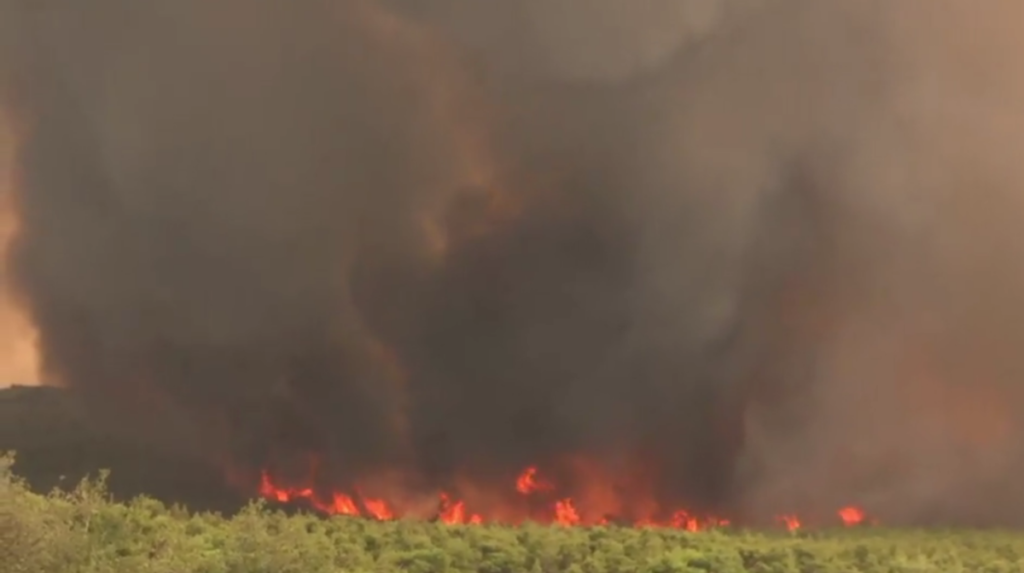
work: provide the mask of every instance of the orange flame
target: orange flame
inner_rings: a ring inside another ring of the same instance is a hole
[[[669,524],[672,528],[681,529],[691,532],[695,532],[710,528],[720,528],[730,526],[729,520],[712,517],[707,517],[702,523],[701,519],[691,514],[685,510],[677,510],[670,519]]]
[[[384,500],[372,498],[364,498],[363,503],[369,515],[375,519],[383,521],[386,520],[390,520],[394,518],[394,513]]]
[[[604,525],[609,522],[609,516],[596,516],[592,508],[580,506],[580,499],[563,495],[555,496],[558,488],[554,482],[540,479],[538,467],[530,466],[520,473],[512,486],[522,501],[531,500],[527,505],[534,508],[544,506],[538,511],[527,510],[525,506],[515,510],[488,507],[486,512],[470,513],[468,501],[443,491],[438,493],[437,520],[446,525],[473,525],[486,523],[518,524],[527,516],[532,520],[566,527]],[[258,493],[264,498],[279,503],[301,503],[324,514],[354,516],[383,521],[411,515],[399,506],[384,498],[368,497],[360,493],[357,487],[355,495],[336,492],[321,498],[312,486],[288,487],[275,483],[268,471],[262,471]],[[695,532],[730,526],[730,520],[712,516],[701,516],[684,509],[678,509],[669,513],[666,519],[658,519],[650,516],[632,519],[633,526],[671,528]],[[866,515],[863,509],[852,505],[841,508],[837,513],[842,526],[854,526],[864,523]],[[776,519],[787,531],[797,531],[803,527],[801,519],[793,514],[781,514]],[[514,499],[506,495],[501,499]]]
[[[784,525],[787,530],[792,532],[800,529],[802,525],[800,520],[797,516],[790,514],[785,514],[778,517],[779,521]]]
[[[334,493],[332,507],[334,513],[342,515],[359,515],[359,512],[353,499],[347,495],[338,493]]]
[[[448,495],[444,493],[440,494],[441,502],[441,509],[438,517],[441,522],[450,525],[471,524],[475,525],[480,524],[484,521],[481,516],[477,514],[472,514],[467,519],[465,507],[465,502],[460,500],[452,503]]]
[[[841,509],[837,512],[844,525],[849,526],[853,526],[861,524],[865,518],[865,514],[863,510],[854,506],[848,506]]]
[[[40,359],[36,342],[36,329],[21,308],[5,282],[0,281],[0,388],[14,383],[25,384],[36,384],[40,382]],[[6,276],[5,270],[9,248],[18,231],[18,221],[14,201],[14,173],[15,134],[10,122],[0,112],[0,277]]]
[[[555,522],[560,525],[567,526],[571,526],[580,524],[580,518],[578,513],[574,506],[571,498],[566,498],[555,502]]]
[[[516,484],[516,491],[522,494],[527,495],[536,492],[542,492],[551,491],[553,488],[552,484],[544,481],[538,481],[537,476],[537,468],[534,466],[530,466],[523,471],[518,478]]]

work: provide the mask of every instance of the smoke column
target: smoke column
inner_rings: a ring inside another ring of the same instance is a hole
[[[502,476],[527,464],[582,459],[645,484],[653,498],[757,518],[781,511],[823,512],[856,501],[889,522],[1020,524],[1024,500],[1014,480],[1021,470],[1022,338],[1024,264],[1016,225],[1024,203],[1020,154],[1024,146],[1024,7],[1009,0],[828,3],[805,0],[652,0],[623,13],[620,2],[587,0],[505,2],[297,0],[287,3],[193,0],[147,5],[122,0],[36,5],[1,0],[0,95],[25,132],[17,140],[16,233],[4,269],[38,331],[44,377],[81,390],[103,411],[149,421],[154,439],[211,457],[263,464],[314,451],[339,482],[394,471],[409,489]]]

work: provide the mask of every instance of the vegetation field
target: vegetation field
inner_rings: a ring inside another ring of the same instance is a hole
[[[1007,532],[886,530],[874,528],[800,533],[761,533],[724,530],[694,533],[674,530],[622,528],[566,528],[554,526],[453,526],[422,522],[379,522],[343,517],[326,519],[311,515],[286,515],[256,502],[229,518],[209,513],[194,513],[142,497],[126,503],[111,502],[102,481],[83,481],[74,491],[44,495],[34,493],[10,471],[11,457],[0,459],[0,573],[392,573],[696,573],[700,572],[817,573],[871,572],[886,573],[996,573],[1024,571],[1024,535]]]
[[[377,522],[341,517],[326,519],[311,515],[289,515],[256,503],[234,513],[243,501],[230,501],[231,491],[217,492],[220,476],[186,459],[139,444],[96,423],[67,391],[45,388],[0,389],[0,450],[18,450],[18,463],[12,472],[9,457],[0,462],[0,573],[433,573],[675,573],[679,572],[842,573],[861,571],[883,573],[995,573],[1024,571],[1024,532],[890,530],[875,528],[766,533],[722,530],[696,533],[659,529],[467,526],[415,522]],[[36,493],[72,481],[100,467],[113,468],[109,485],[86,481],[74,491],[44,495]],[[223,509],[225,515],[184,510],[168,504],[178,500],[193,508]],[[34,489],[15,477],[14,473],[28,477]]]

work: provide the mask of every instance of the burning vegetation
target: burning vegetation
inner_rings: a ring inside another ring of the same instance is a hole
[[[537,467],[531,466],[523,470],[515,480],[515,498],[505,495],[503,505],[480,508],[487,511],[476,512],[463,501],[446,492],[438,492],[435,511],[427,518],[448,525],[477,525],[487,523],[520,524],[526,521],[563,526],[623,525],[680,529],[693,532],[731,526],[730,520],[710,515],[698,515],[684,509],[669,510],[648,504],[633,506],[624,501],[634,497],[635,492],[626,491],[619,497],[599,499],[584,499],[582,506],[572,497],[565,497],[551,482],[539,481]],[[299,485],[285,485],[276,481],[265,469],[261,474],[259,495],[268,500],[282,504],[293,504],[330,515],[360,516],[380,521],[391,520],[408,515],[399,507],[383,499],[337,491],[319,492],[312,481]],[[865,523],[865,512],[856,506],[846,506],[836,511],[836,520],[832,523],[850,527]],[[798,516],[783,513],[776,518],[777,524],[790,531],[799,530],[803,524]]]
[[[1013,478],[1024,470],[1020,341],[1024,341],[1024,269],[1017,213],[1024,209],[1019,152],[1024,146],[1024,76],[1015,64],[1024,36],[1024,6],[933,0],[826,3],[808,0],[651,0],[625,13],[619,0],[524,0],[517,2],[314,0],[256,4],[239,0],[57,2],[45,10],[0,0],[0,104],[18,124],[0,232],[4,242],[0,375],[28,372],[84,395],[95,418],[124,434],[217,470],[244,492],[329,513],[470,523],[633,524],[695,529],[737,524],[928,523],[1019,524],[1024,494]],[[6,328],[6,316],[26,317],[24,326]]]
[[[39,359],[34,327],[14,295],[9,274],[6,268],[7,255],[17,230],[17,219],[13,189],[14,181],[15,135],[13,126],[0,109],[0,388],[15,383],[26,384],[37,383],[40,379]]]

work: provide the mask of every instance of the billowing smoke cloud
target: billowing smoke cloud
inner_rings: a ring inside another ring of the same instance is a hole
[[[661,499],[757,517],[782,510],[825,511],[855,501],[892,522],[923,520],[1012,522],[1024,504],[1014,485],[1024,433],[1013,411],[1024,404],[1018,357],[1021,262],[1014,223],[1024,201],[1018,154],[1024,143],[1024,75],[1013,66],[1024,36],[1024,8],[1007,2],[928,1],[829,3],[800,0],[653,0],[624,11],[622,2],[582,0],[504,2],[307,0],[279,3],[185,0],[152,6],[119,0],[37,6],[6,0],[0,5],[0,85],[9,109],[26,125],[19,146],[19,231],[9,265],[39,329],[47,374],[125,415],[141,411],[175,444],[256,464],[278,461],[288,453],[317,452],[338,481],[396,468],[423,486],[504,474],[530,464],[585,457],[609,469],[642,467]]]

